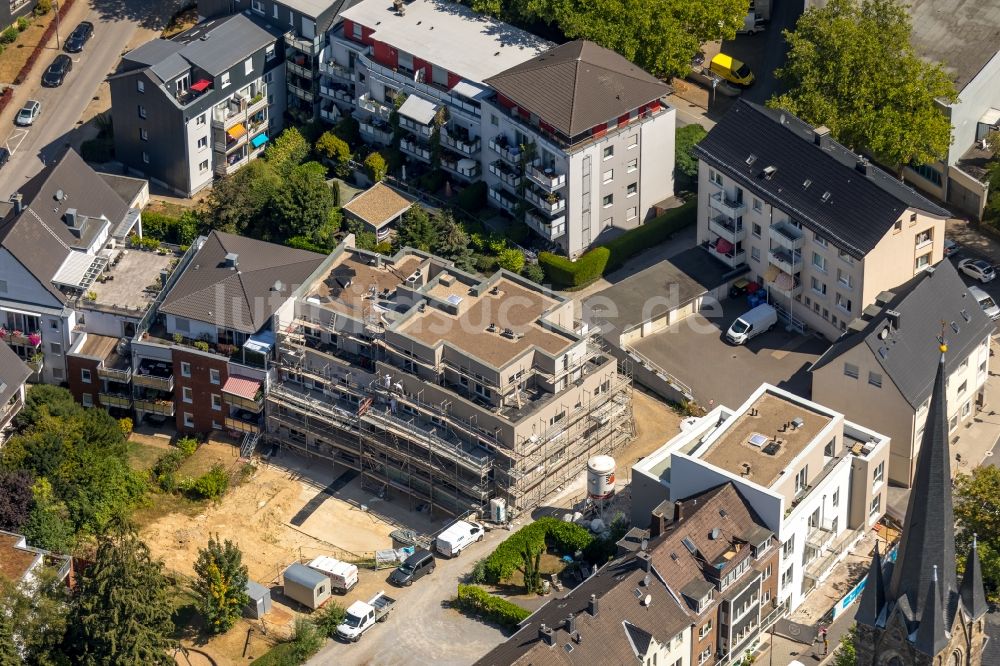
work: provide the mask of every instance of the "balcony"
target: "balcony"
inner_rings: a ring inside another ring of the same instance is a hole
[[[295,74],[307,80],[313,79],[313,72],[311,67],[307,66],[307,61],[303,60],[301,64],[297,63],[292,60],[286,60],[286,67],[288,72]]]
[[[788,250],[782,247],[777,247],[769,249],[769,258],[770,262],[781,270],[790,275],[797,273],[801,269],[802,263],[801,252]]]
[[[745,203],[741,201],[731,200],[724,196],[724,192],[716,192],[709,197],[709,206],[714,209],[732,218],[737,218],[745,212],[746,207]]]
[[[361,121],[359,125],[360,132],[366,135],[373,140],[386,144],[392,143],[392,129],[388,124],[377,121]]]
[[[548,167],[542,168],[536,159],[535,163],[527,167],[527,175],[532,181],[547,191],[552,192],[563,187],[566,182],[566,175],[557,173],[552,168]]]
[[[172,400],[166,400],[136,399],[134,405],[136,410],[140,412],[171,417],[175,415],[175,406]]]
[[[414,140],[406,139],[401,139],[399,148],[402,152],[424,162],[430,163],[431,159],[431,154],[430,150]]]
[[[399,123],[401,127],[420,136],[429,138],[433,133],[433,127],[422,124],[404,115],[400,114],[399,117]]]
[[[125,367],[106,367],[103,362],[97,369],[98,376],[109,381],[124,383],[130,382],[132,375],[132,371],[126,362]]]
[[[503,190],[499,190],[494,188],[489,188],[489,199],[498,207],[512,214],[515,214],[518,206],[517,199]]]
[[[477,179],[480,175],[480,167],[478,162],[470,158],[465,157],[455,158],[450,154],[446,154],[441,157],[441,168],[465,180],[471,181]]]
[[[113,407],[127,409],[131,408],[132,404],[132,400],[131,396],[123,394],[105,393],[103,392],[98,395],[100,404],[105,407]]]
[[[784,272],[780,272],[773,282],[769,283],[768,288],[774,292],[778,293],[787,298],[792,298],[802,293],[802,284],[798,275],[792,276]]]
[[[521,184],[522,179],[521,175],[511,168],[503,161],[497,160],[490,164],[488,168],[490,173],[494,175],[504,184],[515,189]]]
[[[320,95],[326,98],[330,99],[353,106],[355,102],[354,90],[342,84],[332,84],[324,78],[320,83],[319,87]]]
[[[746,252],[743,250],[737,250],[733,244],[721,238],[717,238],[716,240],[703,243],[702,247],[711,253],[712,256],[718,259],[727,265],[733,268],[746,264]]]
[[[223,160],[218,160],[215,169],[215,173],[220,176],[232,175],[249,161],[249,155],[244,152],[231,154]],[[255,154],[259,153],[264,148],[260,148]]]
[[[40,352],[37,352],[24,362],[27,364],[33,375],[40,379],[44,366],[44,355]]]
[[[561,216],[550,220],[547,218],[533,211],[530,210],[526,212],[525,219],[526,224],[542,237],[548,240],[555,240],[565,234],[565,216]]]
[[[9,423],[20,411],[23,407],[23,401],[21,400],[20,393],[16,393],[3,407],[0,407],[0,430],[6,427]]]
[[[212,126],[216,129],[227,129],[233,125],[267,106],[267,97],[262,91],[252,98],[247,98],[237,95],[232,98],[223,110],[215,109],[212,116]]]
[[[226,429],[244,433],[259,433],[261,429],[258,416],[251,418],[250,414],[245,419],[238,416],[226,417],[224,421],[224,425]]]
[[[20,330],[8,330],[0,325],[0,339],[4,340],[11,345],[17,345],[37,349],[42,343],[41,332],[24,332]]]
[[[806,543],[817,550],[821,550],[827,546],[835,537],[834,525],[832,521],[823,521],[818,525],[810,527],[807,536]]]
[[[519,149],[511,144],[506,138],[501,136],[488,141],[488,147],[496,153],[503,159],[509,163],[516,166],[520,166],[521,153]]]
[[[338,122],[341,117],[340,111],[332,105],[328,108],[321,108],[319,114],[321,119],[328,121],[326,122],[334,123]]]
[[[174,378],[172,372],[172,364],[166,362],[143,359],[139,364],[138,368],[133,374],[133,386],[149,388],[171,393],[174,389]]]
[[[769,226],[769,233],[771,240],[785,248],[795,251],[801,250],[803,244],[804,236],[801,230],[785,222],[780,223]]]
[[[357,79],[354,71],[332,60],[325,62],[321,62],[320,67],[321,73],[344,81],[353,82]]]
[[[222,390],[226,403],[230,405],[251,413],[258,414],[262,411],[264,406],[263,393],[260,391],[254,399],[250,399],[232,394]]]
[[[530,188],[525,191],[525,198],[544,212],[553,215],[565,211],[566,202],[564,198],[557,193],[539,193]]]
[[[294,57],[294,52],[292,48],[308,55],[317,55],[321,49],[322,45],[318,38],[312,39],[307,39],[296,35],[294,31],[290,31],[284,35],[284,40],[287,47],[286,52],[286,57]]]
[[[239,124],[231,128],[226,132],[220,134],[216,133],[214,144],[214,150],[219,153],[231,153],[246,144],[249,133],[245,125]],[[233,138],[233,133],[238,133],[237,138]]]
[[[479,153],[481,149],[481,139],[478,137],[470,137],[467,130],[463,128],[454,128],[441,131],[441,143],[446,146],[465,156],[471,156]]]
[[[732,218],[720,214],[712,217],[709,221],[709,230],[721,237],[734,244],[746,239],[746,230],[741,221],[737,222]]]
[[[391,113],[391,108],[382,102],[372,99],[369,93],[364,93],[357,99],[357,106],[362,109],[376,115],[384,121],[388,121]]]
[[[315,99],[315,94],[310,90],[303,89],[290,83],[288,85],[289,91],[294,95],[307,102],[312,103]]]

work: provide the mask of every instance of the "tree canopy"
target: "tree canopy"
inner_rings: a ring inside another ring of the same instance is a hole
[[[676,180],[681,184],[688,186],[692,184],[696,185],[698,172],[698,159],[695,155],[693,149],[708,133],[700,124],[690,124],[676,129],[675,146],[675,164]]]
[[[956,477],[954,504],[954,514],[958,525],[956,535],[956,549],[959,563],[962,567],[975,534],[978,539],[978,553],[981,561],[984,585],[988,597],[993,601],[1000,599],[1000,468],[984,465],[974,469],[971,474],[961,474]]]
[[[516,23],[548,23],[571,39],[588,39],[616,52],[659,77],[682,76],[689,71],[691,59],[704,42],[734,38],[749,9],[749,0],[702,0],[698,2],[687,0],[472,0],[473,9]]]
[[[814,125],[825,125],[838,140],[853,149],[866,151],[879,162],[900,170],[907,164],[926,164],[945,157],[951,139],[950,122],[938,106],[937,99],[953,103],[957,98],[955,87],[938,64],[928,63],[918,57],[910,43],[911,23],[905,6],[897,0],[831,0],[825,7],[808,9],[799,19],[794,31],[784,32],[790,48],[786,64],[776,73],[790,91],[769,100],[769,105],[788,110]]]
[[[200,549],[194,567],[198,578],[194,584],[194,590],[199,600],[199,608],[206,619],[209,629],[214,633],[222,633],[231,629],[242,614],[243,609],[249,601],[246,589],[249,580],[247,566],[242,563],[242,552],[231,540],[222,541],[216,536],[210,537],[206,548]]]

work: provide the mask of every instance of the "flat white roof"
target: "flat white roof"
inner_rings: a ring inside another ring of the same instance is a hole
[[[439,106],[416,95],[409,95],[398,110],[399,114],[407,117],[423,125],[429,125],[433,120]]]
[[[554,46],[549,42],[518,28],[474,12],[460,3],[437,0],[416,0],[404,4],[404,16],[398,16],[388,0],[366,0],[342,13],[342,17],[374,30],[372,38],[391,45],[420,59],[434,64],[462,77],[479,82],[521,63]]]

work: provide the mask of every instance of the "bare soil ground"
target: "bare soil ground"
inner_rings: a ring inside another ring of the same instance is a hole
[[[44,33],[48,26],[55,18],[55,9],[40,18],[29,16],[31,23],[25,31],[19,34],[16,41],[12,44],[5,46],[3,52],[0,56],[0,83],[11,84],[18,73],[24,65],[34,48],[41,40]],[[52,58],[55,54],[48,56],[43,52],[40,56],[40,60],[44,61],[47,57]]]

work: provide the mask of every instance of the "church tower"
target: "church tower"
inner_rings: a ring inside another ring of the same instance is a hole
[[[856,614],[857,628],[856,650],[858,666],[981,666],[987,606],[975,541],[967,556],[964,576],[959,585],[957,580],[946,394],[945,354],[948,348],[942,342],[940,359],[936,374],[902,535],[895,563],[884,562],[877,548],[873,556],[866,585]]]

